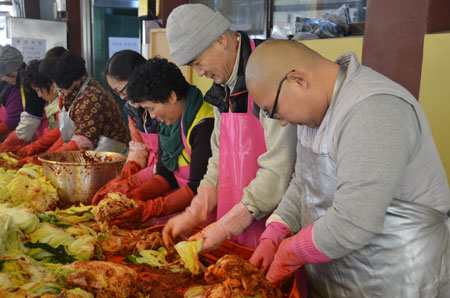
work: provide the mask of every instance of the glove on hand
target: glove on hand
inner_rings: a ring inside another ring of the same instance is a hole
[[[69,141],[69,142],[62,146],[53,152],[60,152],[73,151],[80,150],[80,149],[75,141]]]
[[[17,154],[19,156],[23,158],[24,157],[40,153],[48,149],[57,141],[60,136],[60,134],[59,127],[56,127],[45,134],[35,141],[20,150]]]
[[[209,225],[200,232],[190,238],[190,240],[195,240],[199,238],[203,238],[203,246],[200,253],[206,253],[217,249],[225,240],[230,239],[234,236],[240,235],[255,219],[245,206],[241,203],[237,203],[232,209],[216,222]]]
[[[34,156],[29,156],[22,159],[18,162],[17,167],[21,168],[24,165],[30,163],[37,165],[42,165],[42,162],[38,160],[37,155],[32,155]]]
[[[159,197],[156,199],[145,202],[138,200],[134,200],[140,205],[136,208],[130,209],[110,222],[112,224],[125,229],[135,229],[144,224],[149,220],[154,217],[171,214],[183,208],[188,205],[193,196],[193,194],[189,187],[186,186],[164,197]]]
[[[130,160],[134,162],[141,167],[141,169],[146,167],[147,166],[148,158],[148,150],[146,145],[142,142],[130,141],[129,144],[130,150],[127,157],[127,164]]]
[[[10,131],[8,126],[3,122],[0,122],[0,137],[6,136]]]
[[[217,189],[210,186],[202,186],[197,189],[197,194],[193,199],[190,205],[185,212],[170,219],[166,224],[163,230],[163,237],[164,243],[167,247],[172,243],[172,239],[180,238],[184,240],[195,228],[205,222],[208,217],[208,213],[212,211],[217,205]]]
[[[261,236],[259,240],[259,244],[249,261],[256,267],[260,267],[263,272],[266,272],[272,262],[280,242],[286,237],[290,235],[291,233],[290,229],[285,225],[281,223],[277,222],[270,222]]]
[[[273,261],[266,276],[270,282],[275,283],[280,281],[286,278],[305,264],[314,264],[328,262],[332,260],[322,253],[321,253],[315,245],[312,236],[313,224],[303,229],[297,234],[282,241],[276,253]]]
[[[135,174],[141,170],[142,170],[142,167],[135,162],[133,161],[127,161],[123,168],[122,167],[121,173],[119,177],[122,179],[124,179],[134,174]]]
[[[15,131],[12,131],[8,136],[0,145],[0,152],[11,152],[15,153],[28,144],[27,142],[19,139]]]
[[[170,187],[168,183],[163,177],[159,175],[149,178],[148,168],[145,168],[137,173],[121,180],[120,176],[110,181],[105,185],[99,189],[93,198],[92,204],[96,205],[109,193],[119,192],[125,194],[128,198],[137,200],[144,199],[146,200],[155,198],[162,194],[163,194],[170,190]]]
[[[166,179],[160,175],[156,175],[149,179],[145,180],[139,185],[136,188],[132,189],[128,192],[128,197],[137,200],[145,201],[154,199],[165,194],[171,189],[170,185]],[[146,170],[152,170],[147,168]]]

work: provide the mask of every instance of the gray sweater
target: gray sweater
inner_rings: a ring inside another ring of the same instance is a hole
[[[334,145],[336,150],[333,154],[337,161],[337,188],[332,207],[314,223],[313,238],[316,245],[321,252],[332,258],[340,257],[367,244],[383,228],[384,218],[387,207],[393,199],[392,195],[399,187],[403,180],[406,167],[410,157],[417,151],[420,134],[418,120],[412,107],[406,101],[391,95],[375,95],[354,105],[337,129],[334,138]],[[281,202],[267,222],[276,221],[287,224],[293,233],[297,233],[300,229],[300,191],[295,175]],[[424,202],[425,205],[435,208],[431,203]]]

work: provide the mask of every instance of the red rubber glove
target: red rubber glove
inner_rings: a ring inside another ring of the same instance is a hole
[[[211,212],[217,205],[217,195],[218,193],[216,188],[209,186],[200,186],[197,190],[198,194],[193,199],[190,205],[186,210],[186,211],[170,219],[165,225],[162,233],[164,244],[167,247],[173,243],[172,239],[180,239],[185,240],[187,236],[191,234],[194,229],[202,224],[207,220],[209,212]]]
[[[80,150],[76,142],[74,141],[69,141],[69,142],[62,146],[53,152],[58,152],[73,151]]]
[[[38,156],[36,155],[32,155],[34,156],[29,156],[24,158],[19,161],[17,166],[20,168],[24,165],[30,163],[37,165],[42,165],[42,162],[38,160]]]
[[[15,153],[22,148],[28,144],[27,142],[19,139],[15,131],[12,131],[8,136],[0,145],[0,152],[11,152]]]
[[[46,151],[44,152],[46,153],[50,153],[54,152],[60,148],[64,145],[64,142],[61,136],[60,136],[52,146]]]
[[[255,266],[261,268],[262,272],[266,272],[273,260],[275,254],[281,241],[288,236],[292,235],[289,227],[281,223],[277,222],[270,222],[261,236],[259,240],[259,244],[249,261]]]
[[[111,225],[115,225],[123,229],[136,229],[152,218],[155,217],[171,214],[181,210],[188,206],[194,195],[190,188],[188,186],[184,186],[176,191],[164,197],[159,197],[154,200],[150,200],[146,202],[135,200],[139,206],[125,212],[110,222]]]
[[[55,127],[57,128],[52,129],[35,141],[20,150],[17,154],[18,156],[23,158],[24,157],[36,154],[43,152],[51,147],[58,139],[61,135],[60,134],[59,127]]]
[[[99,189],[93,198],[92,203],[94,205],[96,205],[109,193],[119,192],[124,194],[131,199],[140,200],[140,198],[145,197],[145,195],[141,194],[140,191],[147,193],[147,198],[153,199],[165,193],[170,190],[169,184],[161,175],[157,175],[147,180],[146,182],[148,173],[144,172],[148,169],[145,169],[125,179],[121,179],[120,176],[110,181],[105,185]],[[145,181],[146,184],[141,191],[140,188],[144,183]],[[135,196],[131,193],[135,189]]]
[[[171,189],[170,185],[166,179],[159,175],[156,175],[151,178],[147,180],[142,182],[140,185],[135,188],[130,190],[127,195],[130,198],[137,200],[145,201],[154,199],[166,193]],[[152,170],[151,168],[147,170]]]
[[[4,122],[0,122],[0,137],[5,136],[10,132],[9,128]]]
[[[285,279],[305,264],[317,264],[331,261],[331,259],[319,251],[314,243],[312,234],[313,230],[313,224],[301,230],[301,231],[297,234],[282,241],[276,253],[273,261],[266,276],[270,282],[275,283]]]
[[[134,174],[135,174],[141,170],[143,168],[134,161],[130,160],[129,162],[128,160],[122,169],[120,176],[121,179],[124,179]]]

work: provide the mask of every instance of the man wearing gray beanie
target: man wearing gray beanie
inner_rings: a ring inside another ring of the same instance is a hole
[[[14,138],[16,144],[25,144],[33,139],[38,129],[42,122],[45,102],[42,98],[38,97],[37,93],[30,88],[23,88],[21,81],[26,65],[23,60],[23,57],[19,50],[9,45],[0,46],[0,75],[4,85],[0,97],[0,104],[5,107],[7,111],[5,121],[0,123],[0,136],[5,136],[12,132],[8,137],[9,141]],[[23,105],[24,101],[25,107]]]
[[[178,65],[191,65],[198,75],[213,79],[214,83],[205,96],[205,101],[214,106],[215,125],[211,140],[212,157],[208,160],[208,169],[190,206],[181,214],[169,220],[163,231],[164,242],[168,245],[172,238],[188,236],[196,226],[206,225],[208,216],[217,206],[216,220],[191,239],[203,238],[202,253],[213,250],[228,239],[248,247],[256,248],[260,236],[265,227],[265,219],[277,206],[289,183],[294,169],[296,151],[296,128],[290,124],[283,128],[277,120],[271,119],[249,98],[245,80],[245,69],[249,56],[256,45],[262,41],[252,40],[243,32],[230,31],[230,22],[221,14],[201,4],[187,4],[176,7],[168,17],[166,32],[170,48],[170,54]]]

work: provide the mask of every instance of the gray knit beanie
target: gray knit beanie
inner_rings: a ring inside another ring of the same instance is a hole
[[[230,22],[221,14],[212,10],[208,7],[202,4],[186,4],[177,7],[171,12],[167,20],[166,33],[170,49],[170,55],[178,65],[186,65],[202,53],[222,34],[231,26]]]
[[[0,76],[6,75],[11,73],[20,69],[24,62],[23,57],[19,50],[9,45],[1,46],[0,44]]]

